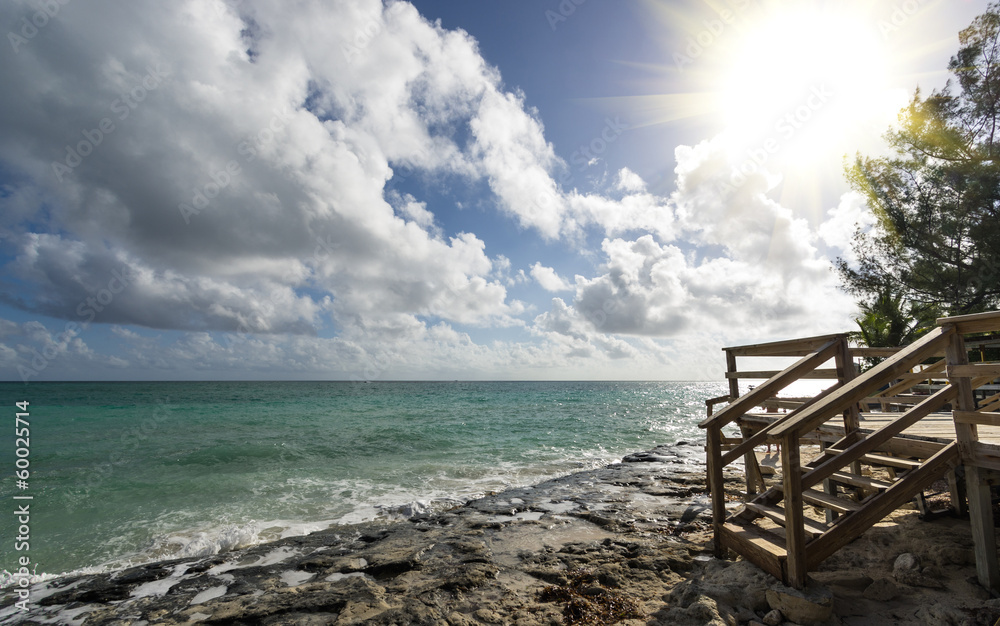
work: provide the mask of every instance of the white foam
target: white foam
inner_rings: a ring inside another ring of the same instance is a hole
[[[314,577],[313,573],[294,570],[289,570],[281,573],[280,578],[288,587],[295,587],[304,583]]]
[[[214,576],[233,570],[251,567],[262,567],[277,564],[300,554],[298,550],[285,546],[273,550],[265,555],[258,557],[256,561],[246,563],[228,562],[220,564],[208,570],[207,573]]]
[[[163,596],[176,584],[184,579],[184,574],[190,566],[190,564],[180,564],[175,566],[170,576],[165,578],[145,583],[139,586],[130,593],[131,597],[138,598],[153,596]]]
[[[209,588],[199,593],[190,600],[190,605],[195,605],[204,603],[208,601],[225,595],[228,589],[227,586],[217,586]]]

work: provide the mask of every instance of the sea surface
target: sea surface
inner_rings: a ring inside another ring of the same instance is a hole
[[[34,573],[41,578],[74,571],[94,572],[162,559],[209,554],[346,523],[410,515],[450,507],[483,494],[617,461],[625,454],[661,444],[704,437],[696,424],[704,417],[705,399],[726,393],[724,383],[638,382],[90,382],[86,383],[1,383],[8,427],[0,428],[0,486],[0,570],[7,571],[0,584],[7,584],[20,556],[29,555]],[[21,529],[14,513],[23,504],[30,504],[30,550],[13,540]],[[14,440],[17,401],[27,401],[30,442]],[[27,485],[16,481],[18,453],[29,461]]]

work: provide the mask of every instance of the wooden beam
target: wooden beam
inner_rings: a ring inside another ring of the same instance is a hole
[[[968,459],[971,463],[966,463],[967,492],[969,513],[975,551],[978,582],[988,589],[1000,590],[1000,565],[997,558],[997,548],[992,513],[991,490],[975,461],[975,454],[978,435],[976,424],[963,423],[956,420],[955,425],[957,446],[963,459]],[[951,380],[958,390],[954,410],[965,413],[975,412],[975,401],[973,393],[973,381],[967,377],[958,377]],[[947,356],[949,366],[959,366],[968,365],[968,355],[962,335],[957,333],[949,342]],[[973,323],[978,324],[987,318],[978,315]],[[1000,313],[993,313],[991,320],[1000,321]]]
[[[1000,331],[1000,311],[993,311],[982,313],[942,318],[937,319],[937,326],[950,325],[955,326],[960,334],[968,334],[982,332]]]
[[[986,448],[983,444],[977,444],[974,450],[974,455],[971,461],[976,467],[986,469],[992,471],[1000,471],[1000,451]]]
[[[902,347],[881,347],[877,348],[871,347],[854,347],[850,349],[851,357],[887,357],[892,356],[904,348]]]
[[[819,349],[803,358],[776,376],[771,378],[748,393],[736,399],[719,412],[699,424],[699,428],[707,428],[711,423],[720,426],[726,425],[779,392],[788,385],[797,380],[805,373],[814,369],[832,357],[838,346],[837,340],[832,340]],[[731,379],[729,383],[733,384],[735,379]]]
[[[753,356],[805,356],[821,348],[831,341],[846,335],[842,333],[820,336],[764,343],[730,347],[724,349],[733,355],[742,357]]]
[[[712,507],[713,526],[715,541],[715,555],[718,559],[723,557],[722,546],[719,540],[722,526],[725,520],[725,501],[723,467],[721,460],[721,440],[722,436],[721,427],[711,426],[707,431],[707,471]]]
[[[996,378],[1000,377],[1000,364],[969,364],[967,365],[950,365],[947,369],[947,373],[948,377],[985,377]]]
[[[787,559],[786,563],[788,584],[801,590],[807,582],[806,547],[800,464],[800,454],[798,438],[793,434],[789,434],[784,439],[781,452],[786,525],[785,532],[787,551]]]
[[[831,395],[816,403],[791,420],[777,427],[772,433],[776,436],[783,436],[790,433],[799,434],[813,429],[851,405],[864,399],[898,374],[904,373],[940,349],[955,332],[953,327],[939,327],[930,331],[903,351],[867,371],[839,389],[837,393]]]
[[[726,378],[751,379],[769,379],[782,372],[775,370],[769,371],[739,371],[726,373]],[[832,369],[819,369],[803,374],[800,379],[837,379],[837,370]]]
[[[727,368],[727,373],[738,371],[736,355],[729,350],[726,350]],[[738,380],[733,379],[729,379],[729,394],[731,399],[734,400],[739,397],[740,393]]]
[[[953,412],[954,421],[959,424],[970,424],[994,426],[1000,427],[1000,413],[989,413],[977,411],[961,411],[957,410]]]

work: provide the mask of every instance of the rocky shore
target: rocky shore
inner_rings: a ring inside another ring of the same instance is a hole
[[[105,624],[423,624],[458,626],[477,624],[661,624],[667,625],[806,624],[992,624],[1000,615],[1000,602],[972,581],[971,539],[962,540],[962,519],[925,523],[901,511],[834,557],[814,577],[819,584],[802,597],[746,562],[712,559],[709,501],[705,493],[704,454],[700,445],[681,443],[627,456],[620,463],[481,498],[451,510],[393,523],[372,523],[336,528],[214,556],[160,562],[112,573],[59,578],[32,586],[27,613],[15,608],[16,591],[7,588],[0,598],[0,623]],[[902,575],[892,569],[904,552],[909,560]]]

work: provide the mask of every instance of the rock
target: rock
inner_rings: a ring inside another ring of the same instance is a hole
[[[898,582],[909,585],[930,588],[943,588],[944,586],[939,577],[925,575],[921,571],[921,563],[919,557],[911,553],[904,553],[897,557],[893,566],[893,576]],[[928,571],[933,572],[933,567]]]
[[[900,594],[900,590],[894,581],[888,578],[881,578],[876,580],[864,590],[863,594],[865,598],[875,601],[883,602],[891,600]]]
[[[914,574],[919,574],[921,565],[919,557],[911,553],[903,553],[898,556],[895,561],[893,567],[893,575],[899,582],[905,582],[899,579],[901,576],[905,577]]]
[[[763,618],[763,623],[767,626],[778,626],[784,622],[784,617],[779,609],[771,609]]]
[[[766,590],[766,598],[769,606],[780,611],[787,620],[807,626],[823,623],[831,617],[833,610],[833,595],[829,589],[815,585],[808,587],[803,592],[780,584]]]

